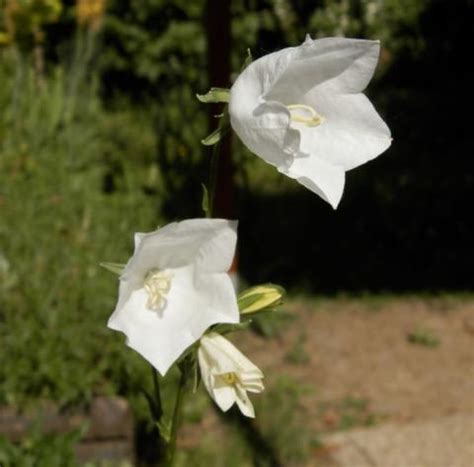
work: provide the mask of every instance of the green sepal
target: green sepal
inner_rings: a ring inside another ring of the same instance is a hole
[[[202,144],[207,146],[211,146],[215,144],[221,140],[227,133],[229,130],[229,126],[227,125],[222,125],[224,126],[220,126],[209,135],[201,141]]]
[[[106,262],[102,262],[98,265],[109,271],[115,274],[120,275],[121,275],[126,266],[126,264],[120,263]]]
[[[238,305],[241,315],[253,314],[276,306],[280,304],[285,294],[285,290],[280,286],[273,284],[263,284],[248,289],[238,295]]]
[[[170,443],[171,437],[171,423],[169,422],[164,422],[163,420],[159,420],[161,421],[155,422],[155,425],[159,431],[160,435],[161,438],[168,444]]]
[[[198,100],[203,103],[228,103],[230,96],[230,90],[225,88],[212,87],[207,93],[202,95],[196,94]]]

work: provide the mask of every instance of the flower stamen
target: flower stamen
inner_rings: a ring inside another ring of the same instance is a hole
[[[158,311],[162,309],[166,304],[166,296],[171,287],[171,280],[172,278],[170,274],[164,271],[157,269],[152,269],[147,274],[144,281],[144,287],[148,295],[148,299],[146,305],[147,309]]]
[[[291,120],[296,123],[301,123],[309,127],[314,127],[318,126],[323,123],[325,119],[322,115],[318,114],[314,108],[308,105],[302,104],[294,104],[286,106],[289,111],[291,116]]]

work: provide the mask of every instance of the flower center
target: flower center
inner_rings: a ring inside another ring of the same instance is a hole
[[[227,384],[230,385],[234,385],[237,381],[237,377],[236,373],[232,372],[227,372],[229,373],[224,373],[220,375],[221,379]]]
[[[146,274],[144,282],[144,287],[148,295],[148,299],[146,305],[147,309],[159,311],[166,305],[166,296],[171,287],[171,277],[170,273],[156,269],[152,269]]]
[[[308,105],[300,104],[295,104],[291,105],[286,106],[290,113],[292,122],[301,123],[309,127],[314,127],[318,126],[323,123],[325,119],[322,115],[318,114],[314,108]]]

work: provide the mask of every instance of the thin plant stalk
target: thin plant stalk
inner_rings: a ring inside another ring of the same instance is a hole
[[[166,454],[166,467],[172,467],[174,461],[176,449],[176,442],[178,429],[181,417],[182,407],[187,380],[188,372],[186,367],[181,369],[181,374],[178,385],[177,392],[171,425],[170,438]]]
[[[163,412],[161,394],[158,378],[157,370],[152,366],[151,365],[153,383],[154,393],[154,398],[156,406],[156,410],[155,417],[158,422],[162,418]]]

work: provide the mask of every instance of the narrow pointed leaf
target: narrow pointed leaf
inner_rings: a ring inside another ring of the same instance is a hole
[[[209,195],[208,190],[205,184],[203,183],[202,182],[203,194],[202,199],[202,203],[201,205],[206,217],[210,217],[209,200]]]
[[[105,269],[109,271],[118,275],[120,275],[124,269],[126,265],[126,264],[121,263],[107,262],[101,262],[99,265]]]
[[[230,93],[229,89],[223,88],[212,87],[207,93],[202,95],[196,94],[197,99],[204,103],[228,103],[229,101]]]
[[[211,146],[215,144],[220,141],[225,134],[229,131],[229,127],[227,126],[222,126],[224,127],[219,127],[215,130],[209,135],[201,141],[202,144],[207,146]]]

